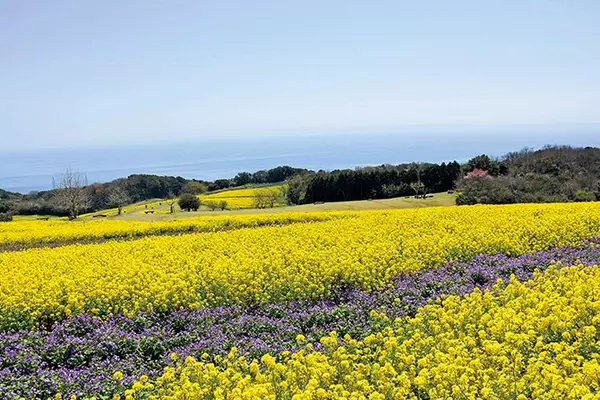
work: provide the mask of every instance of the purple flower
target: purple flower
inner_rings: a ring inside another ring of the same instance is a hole
[[[600,265],[600,238],[594,238],[580,248],[560,248],[514,257],[501,254],[476,256],[468,261],[454,261],[438,268],[397,276],[388,290],[368,293],[352,289],[340,289],[327,299],[316,301],[297,301],[280,304],[262,304],[249,308],[226,306],[207,309],[141,313],[131,318],[116,314],[103,322],[85,314],[74,316],[45,330],[9,332],[0,333],[0,392],[7,398],[49,398],[60,392],[65,396],[107,396],[121,392],[143,373],[151,377],[159,375],[165,366],[171,365],[170,353],[200,357],[205,353],[211,356],[227,353],[234,345],[245,356],[258,358],[265,353],[276,354],[285,350],[296,351],[296,334],[302,334],[310,341],[318,345],[319,338],[333,330],[359,338],[373,331],[375,322],[369,316],[371,310],[381,311],[393,318],[414,314],[418,308],[441,296],[467,294],[476,288],[487,289],[499,279],[506,280],[512,275],[523,281],[531,278],[535,269],[543,270],[556,261],[566,266],[577,263]],[[112,376],[118,369],[125,377],[117,382]]]

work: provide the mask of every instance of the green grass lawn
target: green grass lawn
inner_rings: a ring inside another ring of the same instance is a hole
[[[416,199],[412,196],[408,198],[402,197],[387,199],[380,199],[356,201],[334,202],[319,204],[310,204],[288,207],[284,208],[300,211],[322,211],[345,210],[369,210],[386,209],[409,208],[416,208],[438,206],[448,206],[455,205],[456,196],[453,194],[444,193],[435,193],[433,198],[420,199]]]

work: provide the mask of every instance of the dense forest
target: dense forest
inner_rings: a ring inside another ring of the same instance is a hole
[[[458,162],[436,164],[432,163],[418,163],[395,165],[384,165],[376,167],[366,167],[353,169],[339,170],[329,172],[323,171],[300,175],[290,180],[288,186],[288,201],[294,204],[299,204],[317,202],[345,201],[384,198],[412,195],[423,195],[427,193],[451,190],[460,175],[461,167]]]
[[[84,185],[81,189],[86,199],[85,206],[78,212],[91,212],[135,202],[160,198],[173,198],[186,193],[194,194],[247,185],[261,185],[282,182],[288,182],[287,201],[292,204],[357,200],[406,196],[424,196],[429,193],[453,190],[458,190],[457,204],[500,204],[530,202],[594,201],[600,199],[600,149],[592,147],[576,148],[565,146],[547,146],[539,150],[524,149],[498,158],[492,158],[484,154],[476,156],[461,165],[456,161],[445,163],[412,163],[318,172],[285,166],[253,172],[242,172],[229,179],[220,179],[212,182],[168,176],[144,175],[134,175],[109,182]],[[13,193],[0,189],[0,214],[22,214],[68,215],[69,211],[61,201],[60,190],[56,189],[25,194]]]

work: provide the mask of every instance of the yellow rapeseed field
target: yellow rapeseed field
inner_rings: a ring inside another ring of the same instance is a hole
[[[226,358],[217,357],[215,362],[203,362],[190,358],[178,361],[178,365],[166,368],[164,374],[151,384],[144,375],[125,392],[125,398],[176,399],[412,399],[575,399],[597,399],[600,388],[600,366],[598,360],[600,312],[600,267],[573,266],[561,269],[551,268],[543,275],[537,274],[531,282],[523,283],[513,280],[505,288],[500,283],[491,291],[473,293],[462,299],[455,296],[449,297],[441,304],[425,306],[414,318],[403,318],[358,342],[350,337],[338,338],[335,332],[320,340],[325,350],[321,352],[313,351],[310,345],[295,354],[283,353],[279,361],[271,355],[264,355],[260,361],[242,358],[234,348]]]
[[[450,260],[469,257],[475,254],[503,252],[513,255],[565,245],[578,245],[585,239],[600,234],[600,203],[568,204],[460,207],[363,212],[319,222],[176,236],[161,236],[121,242],[109,241],[99,244],[78,245],[0,253],[0,327],[31,327],[41,323],[48,324],[75,313],[87,312],[101,317],[120,312],[131,315],[138,311],[157,309],[161,310],[229,304],[248,304],[327,296],[335,287],[350,286],[370,290],[386,287],[392,277],[401,272],[437,266]]]
[[[68,241],[81,241],[102,239],[129,238],[166,234],[215,231],[238,228],[288,224],[298,222],[322,221],[337,218],[343,218],[358,217],[357,213],[338,213],[317,212],[313,213],[289,213],[223,216],[202,216],[176,220],[144,222],[140,221],[108,220],[81,220],[77,221],[55,220],[44,221],[28,220],[9,222],[0,224],[0,246],[20,243],[25,244],[48,243]]]
[[[215,193],[209,193],[198,196],[202,203],[226,201],[228,209],[239,209],[256,208],[256,198],[259,193],[271,193],[277,198],[273,206],[282,206],[286,205],[284,193],[285,189],[285,185],[276,185],[274,186],[226,190]]]

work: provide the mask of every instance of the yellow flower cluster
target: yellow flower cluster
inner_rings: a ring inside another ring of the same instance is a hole
[[[600,333],[596,328],[600,322],[600,267],[575,266],[562,269],[551,268],[545,275],[537,274],[531,282],[523,283],[513,280],[507,285],[497,284],[493,291],[475,292],[462,299],[452,296],[439,304],[426,306],[413,318],[398,319],[360,342],[349,337],[338,338],[335,331],[321,340],[325,351],[317,352],[309,345],[295,354],[283,353],[277,358],[266,354],[260,361],[241,358],[234,348],[227,357],[204,362],[188,358],[175,367],[165,369],[164,374],[151,384],[139,380],[125,394],[125,398],[130,399],[146,396],[151,399],[177,400],[182,399],[393,399],[600,399]]]
[[[98,244],[78,245],[0,253],[0,326],[29,326],[59,320],[69,315],[84,312],[99,316],[121,312],[130,315],[138,311],[157,309],[161,310],[229,304],[250,304],[327,296],[337,287],[348,285],[366,290],[380,289],[389,285],[391,278],[401,272],[436,266],[452,260],[477,254],[502,252],[515,255],[565,245],[579,245],[584,239],[600,234],[600,204],[574,204],[453,207],[349,213],[350,217],[317,222],[174,236],[157,236],[128,241],[108,241]]]
[[[318,212],[316,213],[288,213],[224,216],[208,216],[185,218],[174,220],[145,222],[139,221],[113,220],[83,220],[77,221],[55,220],[44,221],[26,220],[4,223],[0,224],[0,247],[12,244],[21,243],[25,244],[62,242],[120,238],[132,238],[155,235],[194,232],[208,232],[241,228],[276,225],[283,225],[298,222],[304,222],[321,221],[336,218],[347,218],[358,217],[357,213],[334,213]]]
[[[133,213],[137,213],[148,209],[153,210],[157,213],[169,212],[168,205],[170,200],[166,199],[159,199],[157,200],[143,201],[126,205],[122,208],[122,212],[126,214]],[[109,209],[105,209],[100,211],[96,211],[79,215],[79,218],[90,218],[98,214],[104,214],[110,216],[116,216],[118,212],[118,208],[111,208]]]
[[[285,192],[285,185],[277,185],[275,186],[263,187],[227,190],[211,194],[206,194],[198,196],[202,203],[226,201],[228,209],[236,209],[255,208],[257,195],[268,193],[273,195],[276,200],[273,206],[282,206],[286,205],[283,193]]]
[[[258,187],[239,189],[233,189],[220,191],[215,193],[211,193],[203,195],[202,196],[215,199],[218,198],[223,198],[246,197],[255,197],[257,191],[266,190],[280,191],[286,187],[286,185],[274,185],[276,186]]]

